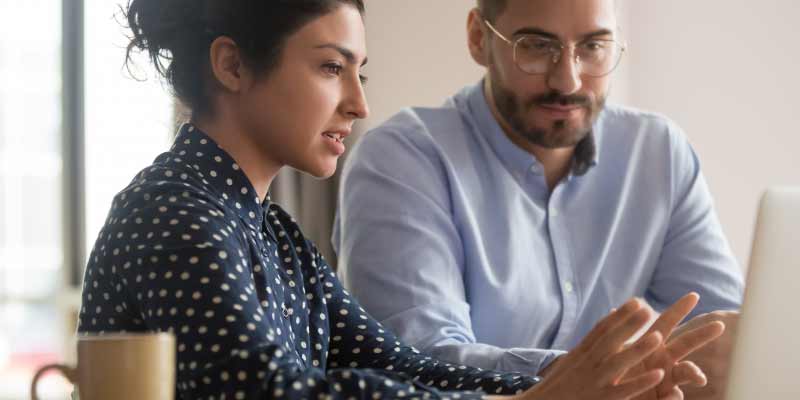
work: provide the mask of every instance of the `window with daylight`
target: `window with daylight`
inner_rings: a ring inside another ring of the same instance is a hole
[[[27,398],[31,378],[38,367],[51,362],[74,361],[74,334],[82,274],[86,259],[108,211],[113,195],[124,187],[140,169],[167,148],[175,127],[173,100],[151,71],[144,56],[135,58],[136,63],[129,73],[124,64],[127,40],[121,8],[127,1],[89,0],[0,0],[0,108],[0,400]],[[38,391],[43,398],[66,398],[73,387],[59,377],[53,376],[42,381]]]

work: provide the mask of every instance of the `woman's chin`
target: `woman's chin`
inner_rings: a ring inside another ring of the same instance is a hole
[[[337,166],[336,159],[331,162],[326,162],[313,165],[308,165],[301,167],[303,168],[293,167],[296,169],[306,173],[318,179],[326,179],[331,177],[335,174]]]
[[[336,170],[335,167],[334,168],[322,172],[318,174],[312,174],[315,178],[320,179],[326,179],[330,178],[334,175]]]

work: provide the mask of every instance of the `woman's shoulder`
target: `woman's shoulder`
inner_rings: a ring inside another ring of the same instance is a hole
[[[164,235],[168,232],[176,233],[184,231],[180,236],[192,234],[196,237],[210,237],[222,231],[230,235],[243,224],[225,202],[224,198],[214,193],[212,188],[203,183],[204,179],[191,169],[169,160],[169,153],[164,153],[151,165],[140,171],[130,183],[113,198],[111,206],[100,236],[128,236],[134,233],[141,235]]]
[[[141,170],[128,185],[115,196],[112,205],[112,214],[116,211],[122,211],[135,209],[152,211],[157,204],[164,203],[176,205],[182,205],[203,210],[212,209],[221,210],[225,205],[224,199],[216,193],[200,171],[193,168],[188,164],[184,165],[174,154],[168,152],[162,154],[149,166]]]

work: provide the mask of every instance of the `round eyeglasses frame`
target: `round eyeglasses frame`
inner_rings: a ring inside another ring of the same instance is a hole
[[[485,25],[500,39],[512,47],[513,57],[514,62],[518,69],[527,74],[532,75],[543,75],[548,73],[549,69],[542,72],[531,72],[522,67],[518,58],[517,51],[517,47],[527,36],[522,36],[513,41],[507,38],[502,34],[487,20],[483,18]],[[604,39],[603,41],[612,42],[619,47],[619,54],[615,57],[617,58],[609,70],[601,74],[592,74],[585,72],[581,67],[581,73],[588,76],[597,78],[606,76],[612,73],[619,65],[628,46],[615,40]],[[559,43],[560,51],[553,52],[552,57],[553,65],[558,64],[566,47],[563,43]],[[574,58],[577,65],[580,67],[581,63],[580,57],[576,54]]]

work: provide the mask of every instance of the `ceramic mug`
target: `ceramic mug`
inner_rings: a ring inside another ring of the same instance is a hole
[[[173,400],[175,396],[175,360],[176,343],[174,335],[167,333],[114,333],[106,334],[79,336],[77,344],[78,362],[76,367],[59,364],[46,365],[37,371],[31,384],[31,399],[37,400],[36,385],[44,373],[50,370],[57,370],[67,379],[77,386],[77,392],[80,400],[92,400],[109,399],[126,400],[130,399]]]

